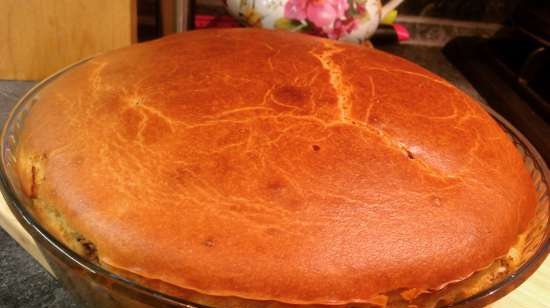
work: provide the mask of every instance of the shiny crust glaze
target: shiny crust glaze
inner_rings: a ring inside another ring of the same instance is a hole
[[[265,30],[237,29],[190,32],[104,54],[70,71],[44,90],[27,118],[18,151],[18,162],[23,184],[29,192],[57,206],[57,211],[86,239],[95,245],[100,263],[205,294],[300,304],[339,304],[368,301],[374,295],[400,289],[436,289],[449,282],[462,279],[506,253],[534,213],[536,201],[533,185],[516,150],[495,122],[473,100],[442,79],[405,60],[375,50],[297,34]],[[41,157],[39,173],[32,163]],[[33,181],[33,173],[42,175],[38,184]]]

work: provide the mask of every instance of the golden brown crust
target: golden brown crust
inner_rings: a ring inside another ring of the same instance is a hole
[[[102,55],[72,70],[44,89],[28,117],[17,154],[23,184],[32,183],[32,158],[47,157],[40,186],[32,188],[58,210],[78,232],[97,246],[99,261],[150,279],[156,279],[205,294],[300,304],[340,304],[366,301],[374,295],[404,288],[435,289],[449,282],[462,279],[506,253],[534,213],[536,201],[533,185],[516,150],[498,126],[475,102],[442,79],[409,62],[375,50],[301,35],[274,31],[244,29],[199,31],[173,36]]]

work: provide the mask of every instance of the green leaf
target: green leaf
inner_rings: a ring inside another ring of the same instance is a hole
[[[304,27],[304,24],[297,20],[293,20],[282,17],[275,21],[274,25],[276,29],[281,29],[297,31]]]

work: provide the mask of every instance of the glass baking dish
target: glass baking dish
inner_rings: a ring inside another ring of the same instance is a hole
[[[32,203],[22,192],[14,169],[15,149],[18,143],[18,133],[29,110],[40,95],[41,89],[47,86],[60,75],[87,60],[83,60],[60,71],[38,84],[25,95],[13,109],[3,129],[1,139],[1,148],[0,178],[2,191],[8,205],[18,220],[34,239],[57,277],[66,289],[70,291],[81,304],[90,307],[184,307],[192,308],[205,307],[165,293],[149,288],[129,279],[113,273],[71,251],[46,231],[31,214],[27,208]],[[486,106],[487,110],[509,136],[523,157],[526,166],[530,172],[538,192],[538,202],[537,215],[531,224],[527,233],[528,250],[523,255],[521,266],[496,283],[474,295],[444,307],[483,307],[506,295],[528,278],[543,262],[548,253],[550,245],[549,235],[550,199],[549,195],[550,177],[547,166],[535,149],[521,134],[504,119]]]

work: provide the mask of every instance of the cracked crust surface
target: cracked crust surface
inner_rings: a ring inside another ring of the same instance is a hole
[[[195,31],[107,53],[75,68],[44,89],[26,121],[18,150],[18,165],[23,185],[31,195],[56,205],[56,211],[94,247],[101,264],[204,294],[297,304],[326,304],[367,303],[376,295],[400,289],[432,290],[466,277],[506,254],[533,215],[536,203],[533,185],[515,148],[493,120],[475,102],[442,79],[405,60],[375,50],[297,34],[252,29]]]

